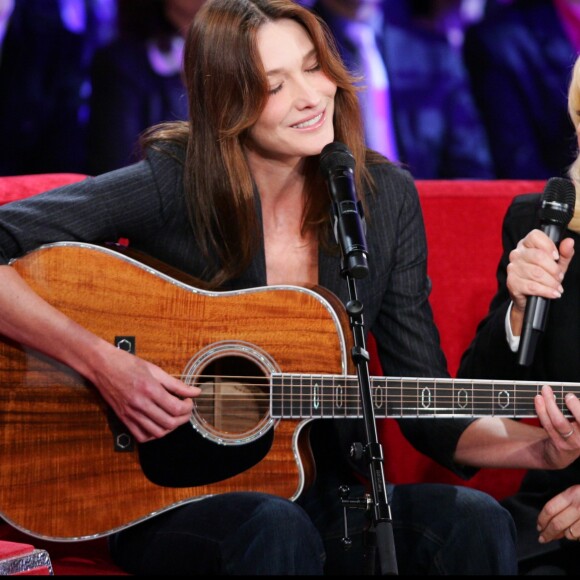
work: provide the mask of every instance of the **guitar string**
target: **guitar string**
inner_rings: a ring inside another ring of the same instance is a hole
[[[374,406],[380,409],[384,406],[385,401],[391,408],[411,403],[420,403],[420,410],[440,410],[451,403],[460,402],[462,408],[471,407],[481,402],[489,404],[498,403],[503,410],[510,410],[513,405],[509,399],[505,400],[506,387],[511,383],[502,385],[494,384],[478,386],[468,382],[454,383],[452,379],[445,379],[445,383],[450,383],[451,387],[438,387],[434,396],[426,399],[417,394],[409,394],[401,393],[388,396],[383,391],[389,389],[389,384],[383,384],[386,379],[377,378],[377,384],[371,387],[374,391]],[[211,402],[218,398],[226,404],[251,401],[257,404],[260,400],[274,402],[291,400],[295,402],[304,403],[315,401],[324,405],[329,402],[339,402],[344,408],[360,407],[360,396],[358,386],[329,384],[319,385],[320,389],[316,394],[302,393],[302,388],[308,389],[310,385],[286,385],[292,392],[283,394],[266,392],[242,393],[220,393],[212,397],[208,403],[206,399],[195,398],[197,410],[213,409],[215,405]],[[539,394],[539,384],[533,383],[533,390],[518,390],[519,401],[514,400],[521,408],[525,402],[533,411],[533,400],[523,400],[529,394]],[[415,379],[413,380],[394,380],[397,386],[391,386],[391,391],[416,386],[426,379]],[[239,379],[245,380],[251,377],[245,376],[204,375],[200,378]],[[244,382],[243,387],[270,388],[263,383],[250,383]],[[200,380],[196,383],[203,388],[206,385],[211,388],[215,383],[204,383]],[[454,401],[444,397],[448,391],[455,395]],[[490,391],[495,395],[490,401]],[[228,382],[217,385],[225,386]],[[238,405],[236,409],[244,409]],[[353,394],[352,389],[358,390]],[[342,381],[344,377],[337,377]]]
[[[371,380],[371,389],[383,391],[417,388],[438,394],[447,392],[458,393],[463,392],[488,395],[491,391],[498,396],[516,386],[525,384],[528,388],[516,388],[514,395],[540,394],[541,386],[548,383],[536,383],[508,382],[502,383],[490,381],[489,383],[471,382],[462,379],[462,382],[457,382],[453,379],[432,379],[427,378],[407,379],[387,379],[379,377]],[[350,391],[359,389],[358,385],[347,384],[357,380],[353,377],[334,376],[338,383],[333,382],[333,375],[302,375],[297,378],[307,384],[282,382],[280,388],[300,389],[317,388],[322,389],[322,394],[331,389],[338,389]],[[237,375],[217,375],[206,374],[197,376],[197,380],[192,383],[196,386],[215,385],[207,379],[219,379],[218,385],[237,384],[250,388],[270,388],[269,379],[265,377],[253,377]],[[549,383],[554,391],[573,386],[568,384]],[[182,375],[173,375],[183,380],[189,377]],[[422,385],[421,383],[434,381],[434,385]],[[320,380],[322,383],[308,384],[314,380]],[[248,379],[255,380],[259,382],[248,382]],[[417,398],[415,393],[411,398]],[[554,392],[556,397],[560,393]],[[264,396],[271,396],[264,392]]]
[[[554,389],[567,387],[580,389],[580,383],[570,383],[545,381],[541,382],[497,380],[479,380],[444,378],[422,377],[411,378],[403,377],[378,377],[371,377],[371,382],[376,384],[383,388],[391,388],[395,384],[433,383],[438,388],[446,384],[456,388],[460,386],[469,388],[500,387],[508,388],[517,385],[530,387],[536,389],[546,384],[550,385]],[[293,378],[304,381],[324,380],[324,387],[328,386],[328,381],[336,380],[339,385],[333,384],[333,386],[344,386],[351,388],[357,386],[344,383],[355,382],[358,378],[353,375],[344,375],[296,373],[286,373],[281,383],[287,385]],[[202,379],[239,379],[239,383],[243,380],[245,385],[256,386],[264,386],[264,382],[269,383],[270,377],[263,375],[252,376],[244,375],[204,374],[196,375]],[[182,380],[186,379],[191,375],[175,374],[173,376]],[[247,383],[248,379],[255,380],[255,383]],[[518,393],[523,391],[517,388]]]

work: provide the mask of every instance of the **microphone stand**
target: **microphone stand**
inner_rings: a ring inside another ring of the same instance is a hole
[[[355,160],[347,145],[335,141],[324,147],[320,156],[320,170],[325,177],[331,200],[331,214],[335,239],[341,250],[341,274],[348,282],[349,298],[346,307],[354,339],[351,357],[356,366],[366,434],[366,445],[356,442],[352,444],[350,452],[357,460],[365,457],[368,464],[372,489],[372,500],[366,493],[364,499],[352,500],[348,499],[349,490],[347,486],[340,486],[339,491],[344,511],[345,529],[344,545],[347,549],[351,544],[347,527],[347,507],[372,510],[372,521],[370,527],[365,533],[365,543],[369,550],[365,550],[365,572],[374,574],[377,547],[379,551],[379,558],[382,575],[398,575],[390,510],[382,465],[383,460],[382,449],[378,439],[373,408],[368,365],[369,355],[365,345],[363,306],[358,298],[355,279],[368,275],[367,250],[365,237],[364,210],[356,195],[354,174]]]
[[[348,500],[348,487],[342,485],[340,492],[345,510],[345,530],[347,530],[346,517],[346,507],[368,509],[369,505],[372,511],[372,524],[366,532],[366,542],[370,552],[365,553],[367,573],[374,574],[377,547],[382,575],[398,575],[393,533],[391,512],[389,507],[383,468],[383,460],[382,447],[379,442],[377,432],[372,400],[369,371],[368,367],[369,355],[366,349],[363,314],[363,305],[358,299],[355,277],[359,278],[369,272],[366,266],[366,255],[357,252],[348,256],[348,260],[342,259],[341,275],[347,280],[350,299],[346,305],[354,340],[354,344],[351,355],[357,371],[367,443],[364,448],[360,442],[353,443],[351,454],[358,458],[365,457],[369,467],[372,493],[372,498],[367,501]],[[347,548],[350,544],[347,532],[343,541]],[[350,269],[344,265],[346,261],[350,264]]]

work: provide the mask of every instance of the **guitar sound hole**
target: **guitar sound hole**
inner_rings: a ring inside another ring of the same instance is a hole
[[[193,426],[204,435],[219,443],[226,444],[241,444],[246,443],[262,435],[272,424],[270,418],[269,379],[265,376],[264,371],[256,362],[244,356],[224,355],[223,354],[212,357],[202,368],[197,368],[194,384],[202,389],[202,394],[194,399],[194,415],[192,421]]]

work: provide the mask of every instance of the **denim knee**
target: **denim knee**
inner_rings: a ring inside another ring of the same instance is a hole
[[[237,541],[232,543],[228,556],[229,562],[239,562],[235,574],[299,575],[322,575],[325,556],[323,544],[320,534],[305,511],[297,504],[282,498],[271,496],[264,496],[245,524],[237,533]]]

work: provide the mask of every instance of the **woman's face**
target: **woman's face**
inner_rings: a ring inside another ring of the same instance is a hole
[[[289,18],[264,24],[258,32],[258,50],[269,80],[270,94],[267,103],[259,119],[250,131],[249,148],[262,157],[274,159],[284,159],[318,155],[323,147],[334,140],[333,114],[336,85],[321,71],[313,43],[303,27]]]

